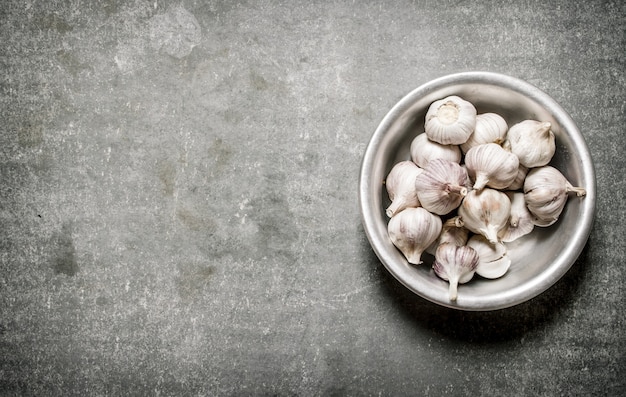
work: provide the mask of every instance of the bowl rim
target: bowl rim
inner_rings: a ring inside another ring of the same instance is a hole
[[[419,296],[434,303],[450,308],[469,311],[484,311],[504,309],[526,302],[547,290],[559,280],[571,267],[583,251],[591,232],[595,213],[596,187],[595,171],[589,150],[583,136],[569,114],[549,95],[535,86],[518,78],[499,73],[483,71],[470,71],[445,75],[424,83],[411,91],[399,100],[385,115],[370,138],[362,158],[359,177],[358,196],[362,225],[372,248],[383,265],[400,283]],[[383,239],[388,239],[388,235],[382,236],[375,231],[376,220],[380,215],[380,209],[374,207],[368,197],[372,182],[370,176],[374,167],[374,158],[388,128],[421,97],[431,92],[458,84],[482,84],[497,86],[517,92],[545,108],[556,119],[572,141],[580,159],[582,172],[587,193],[582,205],[583,211],[582,228],[576,232],[559,261],[559,266],[550,268],[550,274],[533,281],[527,288],[514,288],[504,294],[500,300],[495,302],[484,299],[465,304],[438,299],[428,292],[427,286],[408,283],[402,276],[402,272],[386,250],[388,245],[383,243]]]

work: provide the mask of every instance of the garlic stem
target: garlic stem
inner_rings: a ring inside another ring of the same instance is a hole
[[[480,190],[484,188],[487,184],[489,180],[488,176],[484,173],[478,173],[476,176],[476,180],[473,186],[474,190]]]
[[[452,193],[457,194],[463,197],[467,195],[467,188],[463,186],[447,183],[445,187],[445,191],[448,193]]]
[[[452,301],[456,301],[458,296],[458,277],[454,275],[451,275],[448,280],[449,284],[449,299]]]

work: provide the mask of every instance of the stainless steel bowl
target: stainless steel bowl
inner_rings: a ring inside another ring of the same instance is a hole
[[[567,272],[583,250],[592,227],[596,197],[594,168],[588,148],[580,132],[568,114],[548,95],[530,84],[509,76],[486,72],[469,72],[444,76],[420,86],[401,99],[386,115],[374,133],[366,149],[362,162],[359,185],[359,199],[364,229],[375,253],[390,273],[409,289],[423,298],[444,306],[463,310],[482,311],[506,308],[527,301],[548,289]],[[469,283],[460,285],[456,303],[448,300],[448,283],[438,278],[431,268],[433,257],[423,254],[424,263],[418,266],[409,264],[391,242],[387,233],[388,219],[384,213],[389,201],[383,182],[393,165],[400,161],[410,159],[409,146],[416,135],[423,132],[425,114],[431,102],[450,95],[457,95],[473,103],[479,113],[494,112],[504,117],[510,126],[527,118],[552,122],[557,144],[556,154],[550,164],[560,170],[574,186],[584,187],[588,193],[585,198],[570,197],[558,222],[547,228],[536,227],[532,233],[507,245],[513,263],[507,274],[497,280],[487,280],[476,276]]]

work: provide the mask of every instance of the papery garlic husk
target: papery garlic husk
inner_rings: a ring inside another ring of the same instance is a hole
[[[397,213],[409,207],[419,207],[420,203],[418,199],[415,184],[416,177],[424,171],[411,161],[406,160],[398,163],[392,168],[387,177],[385,183],[389,198],[392,202],[386,210],[387,216],[391,218]]]
[[[523,189],[525,196],[526,206],[533,216],[533,223],[537,226],[545,227],[554,224],[558,219],[567,201],[569,192],[572,192],[581,197],[586,195],[586,190],[581,187],[574,187],[565,177],[562,173],[555,168],[550,166],[545,166],[531,169],[526,177]]]
[[[506,225],[508,221],[510,213],[511,205],[510,201],[506,194],[497,190],[489,188],[485,188],[479,191],[475,190],[470,191],[466,196],[458,209],[458,213],[465,227],[472,232],[485,236],[490,243],[495,244],[499,243],[498,234]]]
[[[474,131],[470,136],[466,142],[460,145],[460,148],[464,154],[472,147],[487,143],[494,143],[501,145],[505,140],[506,134],[508,129],[508,125],[503,117],[495,113],[485,113],[476,115],[476,123]]]
[[[442,229],[442,222],[440,217],[435,215],[420,207],[416,208],[407,208],[391,218],[388,224],[388,233],[392,242],[403,254],[409,263],[418,265],[422,263],[421,256],[425,249],[437,239]]]
[[[528,168],[538,167],[548,164],[554,155],[556,148],[555,136],[551,129],[551,123],[532,120],[525,120],[510,127],[507,133],[507,145],[511,151],[518,156],[520,164]]]
[[[502,189],[506,188],[514,181],[518,174],[519,161],[516,155],[504,149],[500,145],[493,143],[486,143],[472,148],[466,153],[465,162],[469,175],[474,181],[473,189],[480,190],[487,186],[496,189]]]
[[[504,242],[511,242],[531,232],[534,228],[533,217],[531,213],[527,208],[524,193],[520,192],[508,191],[506,193],[511,203],[511,213],[506,227],[500,231],[500,239]]]
[[[483,235],[474,235],[467,241],[467,246],[472,247],[477,253],[479,257],[478,264],[475,270],[476,274],[489,279],[495,279],[504,275],[509,269],[511,264],[511,260],[507,253],[506,247],[503,243],[491,244]]]
[[[424,208],[433,213],[439,215],[446,215],[459,206],[463,198],[467,193],[467,188],[465,185],[467,181],[467,171],[457,163],[440,159],[434,159],[429,162],[428,166],[423,169],[424,170],[415,180],[415,184],[419,201]]]
[[[519,190],[523,188],[523,183],[524,185],[525,178],[529,170],[528,168],[520,164],[518,168],[518,172],[516,177],[512,183],[505,189],[510,190]]]
[[[449,96],[431,103],[425,117],[425,132],[429,139],[438,143],[445,145],[459,145],[466,142],[474,130],[476,122],[476,109],[471,103],[457,96]]]
[[[445,145],[429,140],[426,134],[420,134],[412,140],[410,147],[410,153],[412,161],[420,167],[425,168],[430,160],[438,158],[448,160],[453,162],[460,163],[462,156],[460,148],[456,145]]]
[[[437,240],[426,249],[426,252],[434,255],[438,246],[447,243],[460,246],[465,245],[469,237],[469,230],[466,229],[458,216],[456,216],[446,220],[443,224],[441,232]]]
[[[458,246],[451,244],[442,244],[436,249],[435,260],[433,264],[433,269],[436,275],[449,282],[449,299],[456,302],[458,294],[457,291],[459,284],[467,283],[473,278],[479,259],[477,252],[472,248],[468,246]]]

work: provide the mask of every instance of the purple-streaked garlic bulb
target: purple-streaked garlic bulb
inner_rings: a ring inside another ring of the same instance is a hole
[[[422,263],[421,256],[428,246],[432,244],[438,237],[442,228],[442,223],[441,218],[420,207],[416,208],[408,208],[398,213],[388,221],[388,233],[392,242],[402,253],[406,258],[409,263],[417,265]]]
[[[390,206],[385,210],[388,217],[392,217],[399,212],[409,207],[419,207],[420,203],[418,199],[415,184],[416,177],[424,171],[414,163],[408,160],[399,162],[392,168],[387,177],[385,183],[388,195],[391,201]]]
[[[466,170],[457,163],[440,159],[430,160],[428,165],[420,175],[416,178],[415,183],[418,198],[422,206],[429,211],[438,215],[446,215],[458,207],[467,193],[466,183],[468,178]]]
[[[526,206],[533,216],[533,222],[536,226],[545,227],[554,224],[558,219],[568,199],[570,191],[574,193],[579,197],[586,196],[586,190],[581,187],[574,187],[565,177],[562,173],[555,168],[550,166],[543,166],[537,168],[531,169],[526,177],[523,189]]]
[[[449,282],[449,299],[456,302],[458,294],[458,284],[463,284],[468,282],[473,278],[479,259],[477,252],[472,248],[468,246],[458,246],[449,244],[442,244],[437,248],[433,265],[433,269],[436,275]]]

